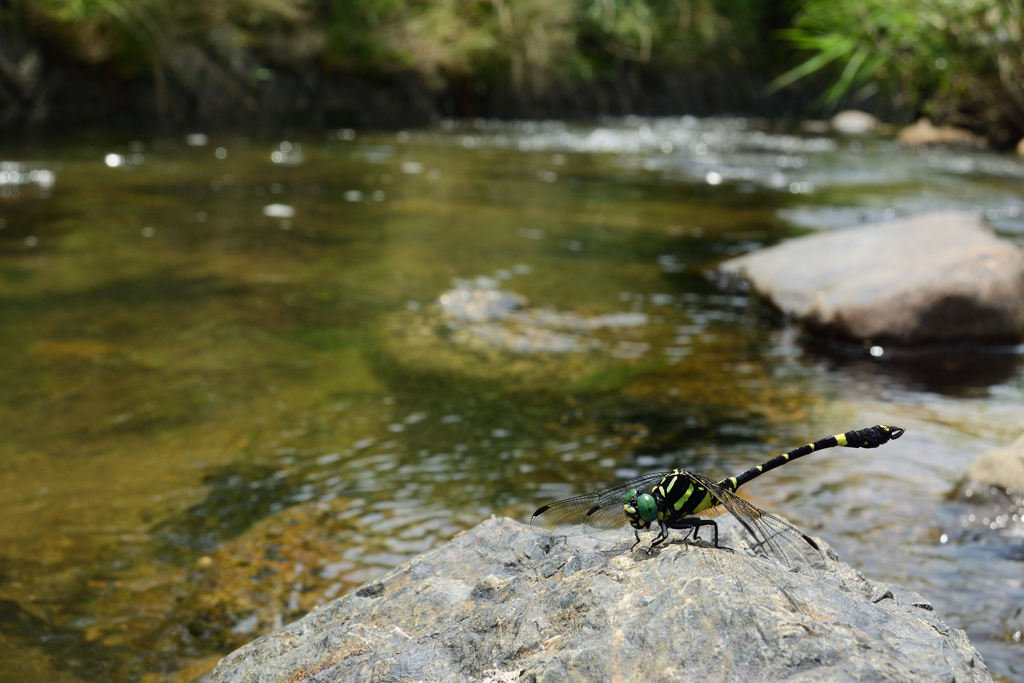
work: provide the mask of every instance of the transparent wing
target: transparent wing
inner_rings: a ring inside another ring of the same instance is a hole
[[[723,488],[715,482],[700,474],[689,473],[698,481],[739,521],[755,540],[755,550],[760,549],[791,569],[811,569],[817,571],[825,571],[828,567],[824,554],[815,542],[808,536],[792,525],[779,518],[760,509],[734,493]],[[703,517],[715,516],[720,507],[715,505],[699,515]]]
[[[612,487],[588,494],[578,496],[542,506],[531,517],[531,527],[538,531],[545,531],[567,536],[586,534],[620,528],[628,523],[623,508],[626,492],[635,488],[640,493],[649,493],[668,472],[656,472],[637,477]]]

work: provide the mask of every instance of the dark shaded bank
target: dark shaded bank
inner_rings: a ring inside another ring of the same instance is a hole
[[[119,78],[66,63],[49,65],[38,52],[30,51],[14,56],[9,52],[0,59],[0,136],[27,129],[63,129],[83,126],[122,127],[139,130],[202,127],[207,129],[305,127],[395,128],[428,124],[449,117],[593,119],[602,116],[642,115],[649,116],[736,114],[782,119],[807,117],[824,85],[809,82],[769,96],[764,89],[771,76],[752,73],[737,66],[657,72],[626,64],[610,78],[555,84],[539,97],[515,91],[510,85],[492,85],[483,90],[473,84],[453,82],[435,88],[415,72],[376,75],[332,73],[315,68],[275,71],[268,79],[252,83],[238,82],[222,72],[198,69],[189,87],[164,82],[163,86],[148,78]]]

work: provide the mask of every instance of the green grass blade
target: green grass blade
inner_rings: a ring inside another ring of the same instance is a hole
[[[849,41],[844,40],[838,42],[828,49],[823,51],[778,77],[766,86],[767,93],[772,93],[819,70],[825,66],[853,50],[853,44]]]

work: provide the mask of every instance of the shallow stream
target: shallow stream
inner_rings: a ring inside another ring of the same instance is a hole
[[[450,122],[430,130],[383,133],[343,130],[266,139],[226,135],[136,139],[112,133],[0,143],[0,622],[0,681],[193,681],[230,650],[346,592],[494,514],[526,519],[539,504],[675,465],[724,477],[824,435],[884,422],[907,428],[904,438],[876,451],[830,450],[774,471],[743,489],[748,499],[830,542],[841,557],[873,579],[895,582],[924,594],[950,624],[966,630],[998,680],[1024,681],[1024,531],[1018,501],[959,502],[949,496],[974,456],[1024,433],[1024,371],[1019,347],[990,354],[880,356],[811,343],[766,306],[712,276],[716,263],[802,233],[950,208],[981,212],[1003,237],[1024,246],[1024,164],[989,152],[905,151],[886,138],[842,139],[745,119],[622,119],[598,124]]]

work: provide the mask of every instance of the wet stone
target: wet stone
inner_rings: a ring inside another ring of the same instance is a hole
[[[971,147],[982,147],[986,144],[983,139],[968,130],[951,126],[935,126],[928,118],[923,118],[912,124],[905,127],[899,132],[897,138],[900,143],[909,147],[936,146]]]
[[[721,517],[722,543],[733,550],[673,542],[652,554],[628,552],[628,541],[599,545],[549,539],[510,519],[490,519],[448,543],[403,564],[378,580],[384,591],[371,601],[352,594],[327,604],[299,620],[226,656],[210,676],[209,682],[314,680],[321,682],[427,680],[450,681],[485,680],[499,672],[521,681],[682,680],[919,680],[991,681],[983,661],[962,631],[948,627],[921,596],[896,586],[874,583],[839,561],[818,575],[792,572],[751,552],[737,523]]]
[[[1015,343],[1024,338],[1024,253],[1020,248],[995,236],[974,213],[944,212],[862,227],[830,231],[804,237],[727,261],[720,268],[721,272],[749,280],[755,291],[809,330],[848,340],[904,347],[949,344],[988,344]]]
[[[416,310],[405,308],[389,316],[385,336],[385,349],[396,362],[420,372],[427,368],[496,379],[521,385],[549,385],[557,381],[573,381],[595,376],[612,367],[624,367],[643,359],[656,359],[671,355],[673,361],[697,354],[689,337],[664,348],[666,326],[640,311],[621,311],[592,315],[579,312],[524,306],[526,299],[515,293],[492,287],[490,278],[479,277],[475,282],[463,280],[456,282],[456,288],[440,295],[435,304]],[[505,438],[510,435],[501,429],[491,434],[496,438]],[[461,417],[454,415],[442,418],[442,422],[458,422]],[[638,337],[654,338],[656,343],[631,341]]]
[[[439,304],[444,312],[455,319],[476,322],[486,322],[503,319],[510,311],[520,308],[526,304],[526,299],[513,293],[493,288],[479,289],[456,288],[442,294],[439,298]]]
[[[879,127],[880,123],[878,119],[872,115],[862,111],[856,110],[847,110],[837,114],[831,119],[829,123],[832,129],[839,133],[847,135],[862,135],[876,131]]]
[[[1015,441],[1004,447],[991,450],[982,454],[975,459],[966,472],[966,479],[996,486],[1002,488],[1024,493],[1024,434]]]
[[[650,320],[645,313],[625,312],[586,317],[574,312],[561,312],[548,309],[524,308],[528,300],[518,294],[495,288],[457,289],[443,293],[438,300],[439,307],[448,320],[451,340],[466,347],[502,349],[520,354],[543,353],[578,353],[600,348],[600,342],[585,336],[596,331],[646,326]]]

